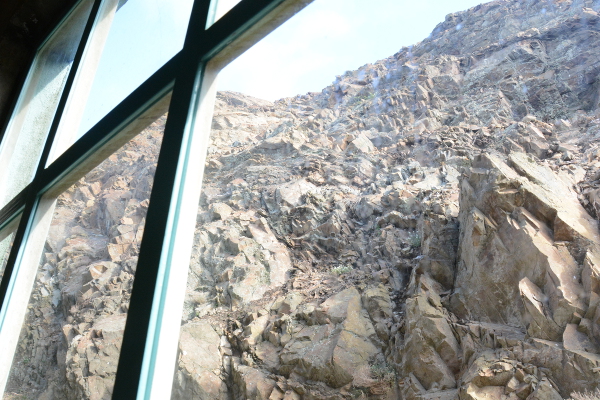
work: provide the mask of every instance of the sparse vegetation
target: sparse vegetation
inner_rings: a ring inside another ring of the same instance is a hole
[[[458,167],[462,167],[469,168],[472,166],[472,161],[470,158],[466,157],[462,157],[457,160],[456,164]]]
[[[379,363],[372,364],[370,368],[371,377],[380,381],[392,381],[395,377],[395,370],[385,363]]]
[[[349,101],[348,106],[352,106],[356,108],[363,104],[372,100],[376,97],[374,92],[369,94],[358,95],[354,97]]]
[[[421,237],[418,232],[412,232],[409,236],[409,243],[413,248],[417,248],[421,246]]]
[[[355,399],[364,398],[366,395],[365,391],[363,389],[355,388],[350,391],[350,394],[354,400]]]
[[[34,398],[24,394],[12,393],[8,392],[7,394],[6,392],[3,398],[5,400],[34,400],[32,399]]]
[[[336,267],[334,267],[330,270],[332,274],[339,275],[345,274],[353,270],[353,267],[350,265],[340,265]]]
[[[598,388],[594,391],[576,392],[572,393],[570,398],[567,400],[600,400],[600,388]]]
[[[259,281],[260,283],[264,285],[270,285],[271,281],[270,277],[270,273],[268,270],[264,269],[260,272]]]
[[[407,215],[411,213],[411,209],[410,204],[409,204],[405,202],[399,205],[398,208],[402,214],[403,214]]]

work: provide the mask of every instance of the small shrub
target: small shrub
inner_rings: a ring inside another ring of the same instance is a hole
[[[461,158],[457,160],[456,164],[458,167],[462,167],[469,168],[472,166],[472,160],[467,157],[461,157]]]
[[[350,391],[351,398],[356,399],[362,398],[366,398],[366,394],[362,389],[355,388],[351,390]]]
[[[285,332],[290,335],[290,336],[294,334],[295,329],[298,324],[296,320],[292,318],[290,318],[286,321],[285,328]]]
[[[395,378],[395,373],[394,369],[389,366],[385,363],[376,363],[371,365],[370,370],[371,375],[373,379],[376,379],[380,381],[391,381]]]
[[[331,273],[337,275],[341,275],[349,272],[353,270],[353,267],[350,265],[339,265],[339,266],[331,268]]]
[[[413,248],[417,248],[421,246],[421,237],[418,232],[414,232],[409,235],[409,243]]]
[[[265,269],[261,271],[259,277],[259,282],[264,285],[270,285],[271,281],[270,276],[270,272],[267,270]]]
[[[352,105],[355,109],[374,99],[376,95],[375,94],[374,92],[369,94],[357,95],[352,98],[348,101],[347,105],[352,107]]]
[[[411,206],[407,203],[403,203],[398,206],[398,208],[402,214],[407,215],[411,213]]]

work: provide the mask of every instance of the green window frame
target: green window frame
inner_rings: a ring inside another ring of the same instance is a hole
[[[58,195],[101,161],[105,156],[123,145],[146,124],[168,111],[168,115],[151,197],[122,345],[112,399],[169,399],[176,358],[183,298],[207,144],[216,92],[214,79],[223,67],[307,5],[313,0],[242,0],[215,22],[216,0],[195,0],[183,49],[149,78],[55,160],[46,167],[68,96],[75,84],[75,78],[87,44],[94,40],[94,21],[105,3],[112,0],[95,0],[45,144],[32,182],[0,210],[0,230],[12,228],[19,222],[0,288],[0,339],[18,336],[21,324],[9,321],[12,312],[27,305],[13,300],[22,265],[35,256],[28,254],[40,235],[35,232],[47,209],[46,198]],[[0,389],[4,390],[13,356],[12,352],[0,357]]]

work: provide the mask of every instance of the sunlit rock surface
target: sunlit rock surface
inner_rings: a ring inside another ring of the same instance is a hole
[[[600,381],[600,242],[597,217],[600,210],[600,113],[598,109],[600,1],[496,1],[448,16],[424,41],[384,59],[343,74],[322,91],[270,102],[231,92],[218,93],[188,280],[173,392],[173,399],[516,399],[542,400],[568,398],[573,391],[594,390]],[[10,390],[25,390],[41,399],[109,399],[114,375],[147,202],[159,142],[152,134],[165,120],[161,120],[118,156],[110,157],[101,175],[88,177],[61,197],[50,235],[10,384]]]

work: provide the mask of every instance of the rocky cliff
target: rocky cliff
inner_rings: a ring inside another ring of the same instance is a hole
[[[600,211],[600,84],[600,0],[502,0],[446,16],[427,39],[388,58],[345,73],[323,91],[270,102],[230,92],[218,94],[185,301],[173,399],[516,399],[541,400],[568,398],[575,391],[594,390],[600,383],[600,236],[597,219]],[[159,121],[60,198],[10,386],[28,388],[40,399],[109,399],[143,224],[163,119]]]

